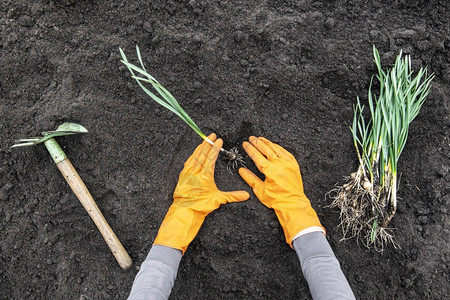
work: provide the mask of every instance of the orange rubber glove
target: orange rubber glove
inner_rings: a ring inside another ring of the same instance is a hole
[[[249,139],[250,143],[244,141],[243,145],[244,149],[259,169],[265,176],[265,180],[263,181],[251,171],[245,168],[240,168],[239,173],[244,180],[252,187],[255,194],[262,203],[268,207],[274,209],[285,234],[286,241],[292,248],[292,241],[299,233],[307,231],[321,231],[325,233],[325,229],[322,226],[315,211],[311,206],[310,202],[304,193],[302,180],[299,166],[294,156],[282,147],[262,137],[258,138],[251,136]]]
[[[181,250],[184,253],[191,241],[195,238],[206,216],[211,212],[218,208],[222,204],[229,202],[240,202],[248,199],[250,195],[244,191],[223,192],[218,189],[214,180],[214,175],[215,163],[223,143],[221,139],[216,140],[216,134],[211,134],[208,138],[215,143],[212,147],[208,142],[204,141],[196,149],[192,155],[184,164],[184,168],[180,174],[176,188],[174,192],[174,202],[170,207],[162,223],[154,243],[158,245],[162,245]]]

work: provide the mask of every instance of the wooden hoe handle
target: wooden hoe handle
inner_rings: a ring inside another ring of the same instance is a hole
[[[68,158],[66,158],[58,163],[57,166],[75,194],[92,219],[105,240],[121,268],[125,270],[130,268],[132,264],[132,260],[115,234],[107,222],[84,183]]]

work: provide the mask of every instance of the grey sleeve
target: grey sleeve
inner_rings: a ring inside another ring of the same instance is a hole
[[[182,257],[182,252],[179,250],[164,246],[158,245],[154,245],[151,249],[146,259],[141,266],[140,270],[136,276],[128,300],[158,299],[168,299],[176,277],[179,264]]]
[[[313,232],[302,235],[293,241],[293,246],[299,258],[304,276],[306,279],[313,299],[355,299],[352,291],[340,267],[340,265],[323,233],[321,232]]]

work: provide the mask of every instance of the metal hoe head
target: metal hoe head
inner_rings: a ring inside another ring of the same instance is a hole
[[[46,141],[55,137],[86,133],[88,133],[87,129],[81,125],[74,123],[66,122],[61,125],[54,131],[42,132],[42,137],[37,137],[21,139],[17,140],[15,144],[11,148],[31,146],[42,143]]]

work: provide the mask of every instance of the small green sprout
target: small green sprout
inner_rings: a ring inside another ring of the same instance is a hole
[[[147,72],[143,63],[140,51],[138,45],[136,48],[137,56],[141,67],[132,64],[128,61],[124,51],[120,48],[120,53],[122,57],[121,62],[126,65],[131,74],[133,79],[135,79],[141,88],[156,102],[172,112],[179,117],[185,122],[203,139],[212,145],[214,144],[200,129],[179,104],[172,94],[151,75]],[[244,162],[236,147],[234,147],[228,151],[223,148],[219,149],[228,161],[228,169],[234,169],[241,165],[244,165]],[[159,95],[159,96],[154,93],[147,88],[143,83],[150,84]]]
[[[368,102],[370,117],[368,123],[363,116],[364,107],[358,97],[354,110],[354,117],[351,129],[359,163],[358,171],[351,174],[346,184],[334,190],[333,201],[331,205],[339,207],[341,211],[341,225],[345,239],[358,236],[368,247],[372,246],[378,250],[383,250],[386,243],[391,242],[395,247],[397,246],[387,226],[396,212],[397,206],[397,195],[398,175],[397,166],[400,155],[405,146],[409,129],[409,125],[418,114],[431,88],[430,83],[434,76],[427,76],[427,68],[421,68],[415,77],[411,68],[411,58],[407,55],[402,58],[402,51],[398,56],[393,67],[385,72],[381,67],[380,56],[377,50],[373,45],[374,62],[379,72],[375,77],[379,83],[379,92],[377,97],[372,91],[374,77],[372,77],[368,93]]]

